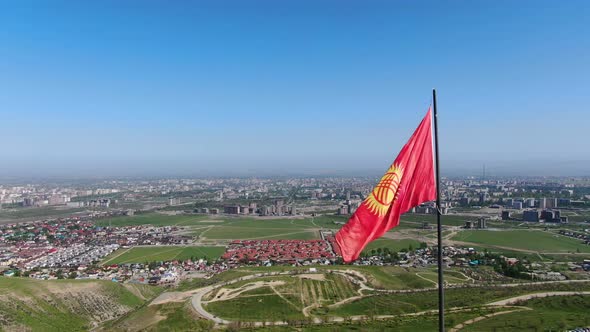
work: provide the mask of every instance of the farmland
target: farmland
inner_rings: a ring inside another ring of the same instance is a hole
[[[120,249],[114,252],[103,260],[103,264],[115,264],[138,263],[178,260],[184,260],[192,258],[202,258],[215,259],[221,256],[226,248],[222,247],[188,246],[152,246],[148,247],[136,247],[128,249]]]

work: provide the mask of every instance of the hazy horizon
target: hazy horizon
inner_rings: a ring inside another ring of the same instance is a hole
[[[293,177],[333,176],[338,177],[380,177],[392,160],[368,163],[376,165],[381,163],[382,167],[327,167],[323,168],[310,166],[302,163],[286,167],[275,166],[263,168],[257,168],[247,164],[244,168],[238,169],[230,167],[231,163],[219,164],[215,167],[208,165],[201,166],[197,163],[173,163],[172,167],[165,161],[153,162],[137,165],[127,165],[123,168],[121,164],[113,165],[103,164],[82,166],[76,165],[36,168],[23,168],[10,172],[0,165],[0,183],[7,180],[19,182],[28,179],[49,180],[54,179],[59,180],[137,178],[183,178],[228,177],[274,177],[278,176]],[[487,178],[516,176],[521,177],[590,177],[589,161],[567,161],[553,162],[546,160],[521,160],[519,161],[485,163],[485,174]],[[459,162],[443,161],[441,165],[441,176],[450,177],[481,177],[483,173],[483,162]],[[344,161],[340,165],[347,165]]]
[[[414,130],[431,102],[431,88],[438,88],[441,170],[443,175],[479,175],[485,163],[488,175],[590,175],[587,127],[590,115],[586,109],[590,71],[589,6],[583,0],[560,3],[540,1],[504,2],[372,2],[300,1],[235,3],[231,6],[214,2],[182,3],[150,2],[135,6],[130,3],[57,1],[50,4],[0,4],[2,55],[0,85],[0,131],[3,141],[0,175],[6,177],[209,176],[299,174],[303,175],[377,173],[384,171]]]

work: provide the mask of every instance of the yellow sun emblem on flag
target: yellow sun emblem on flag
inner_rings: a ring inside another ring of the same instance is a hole
[[[391,166],[364,202],[371,213],[375,214],[379,216],[384,216],[387,212],[392,202],[397,198],[399,187],[403,173],[403,169],[397,165],[391,165]]]

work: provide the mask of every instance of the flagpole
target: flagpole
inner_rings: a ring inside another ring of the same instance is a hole
[[[438,137],[437,114],[436,89],[433,89],[433,100],[434,122],[435,161],[436,163],[436,188],[437,192],[436,199],[437,223],[438,254],[438,295],[439,305],[438,303],[439,311],[439,331],[444,332],[445,328],[444,323],[444,297],[442,261],[443,261],[442,240],[441,209],[440,211],[440,181],[439,160]]]

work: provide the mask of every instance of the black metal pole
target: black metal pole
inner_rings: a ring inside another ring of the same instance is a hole
[[[433,100],[434,122],[434,135],[436,171],[436,186],[437,194],[436,198],[437,216],[437,228],[438,250],[438,284],[439,316],[439,331],[444,332],[445,328],[444,323],[444,298],[443,275],[443,269],[442,230],[441,220],[440,201],[440,181],[439,160],[438,137],[437,114],[436,89],[433,89]]]

